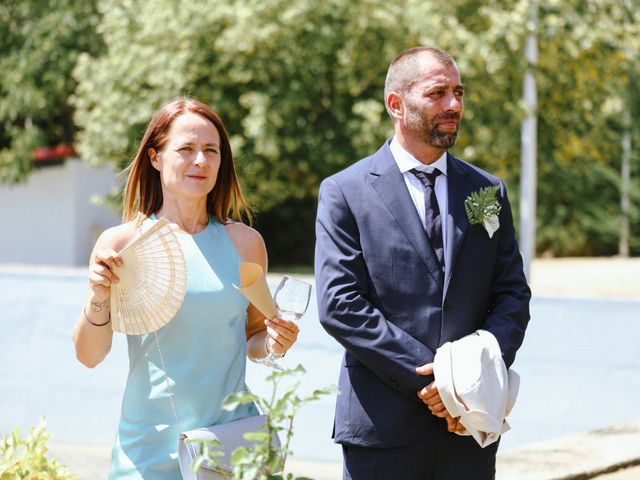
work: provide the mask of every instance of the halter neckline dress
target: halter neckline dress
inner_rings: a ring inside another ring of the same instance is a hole
[[[245,389],[246,345],[245,331],[247,300],[233,288],[232,284],[240,285],[239,268],[241,260],[224,227],[215,217],[210,217],[208,227],[194,235],[178,234],[187,265],[188,281],[184,301],[174,318],[157,332],[140,336],[128,335],[129,374],[123,398],[118,432],[112,449],[112,461],[109,479],[114,480],[130,479],[173,480],[181,478],[176,451],[179,432],[204,426],[227,422],[257,414],[254,404],[240,406],[233,412],[224,411],[221,404],[227,395]],[[179,427],[174,414],[167,379],[171,384]],[[156,341],[156,335],[164,361],[166,372],[162,368],[162,363]],[[157,217],[153,215],[144,222],[157,222]]]

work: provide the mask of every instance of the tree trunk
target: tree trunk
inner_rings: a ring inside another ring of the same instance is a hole
[[[622,257],[629,257],[629,237],[630,233],[629,220],[630,200],[629,196],[631,167],[630,169],[631,145],[631,136],[630,127],[631,129],[630,112],[628,108],[625,113],[625,128],[622,139],[622,153],[620,194],[621,218],[618,255]]]
[[[520,189],[520,247],[523,258],[525,275],[530,281],[530,265],[535,255],[536,204],[537,168],[536,162],[537,152],[537,91],[535,77],[535,73],[537,62],[537,30],[538,16],[536,0],[531,0],[530,32],[526,42],[525,53],[527,68],[524,78],[523,91],[523,101],[526,111],[521,127],[521,166]]]

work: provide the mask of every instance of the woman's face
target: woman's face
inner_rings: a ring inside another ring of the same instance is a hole
[[[208,119],[193,113],[185,113],[176,118],[173,122],[168,133],[167,142],[163,150],[157,152],[151,148],[149,152],[152,164],[160,173],[164,200],[171,196],[178,198],[184,198],[205,197],[213,189],[216,182],[221,160],[221,153],[220,136],[215,126]]]

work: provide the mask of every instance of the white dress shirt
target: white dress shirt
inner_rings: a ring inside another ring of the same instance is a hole
[[[396,163],[402,174],[408,190],[422,223],[423,227],[426,232],[425,207],[425,188],[421,182],[410,170],[415,168],[417,170],[430,173],[437,168],[441,173],[436,179],[434,188],[440,212],[444,253],[447,259],[448,245],[447,231],[448,205],[447,155],[446,150],[439,159],[430,165],[425,165],[404,149],[394,137],[390,144],[390,149]]]

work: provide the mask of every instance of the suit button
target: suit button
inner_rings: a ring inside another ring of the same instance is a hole
[[[450,310],[451,310],[452,306],[449,302],[444,302],[443,307],[443,311],[446,312]]]
[[[395,378],[389,376],[388,379],[389,384],[396,388],[399,388],[399,384]]]

